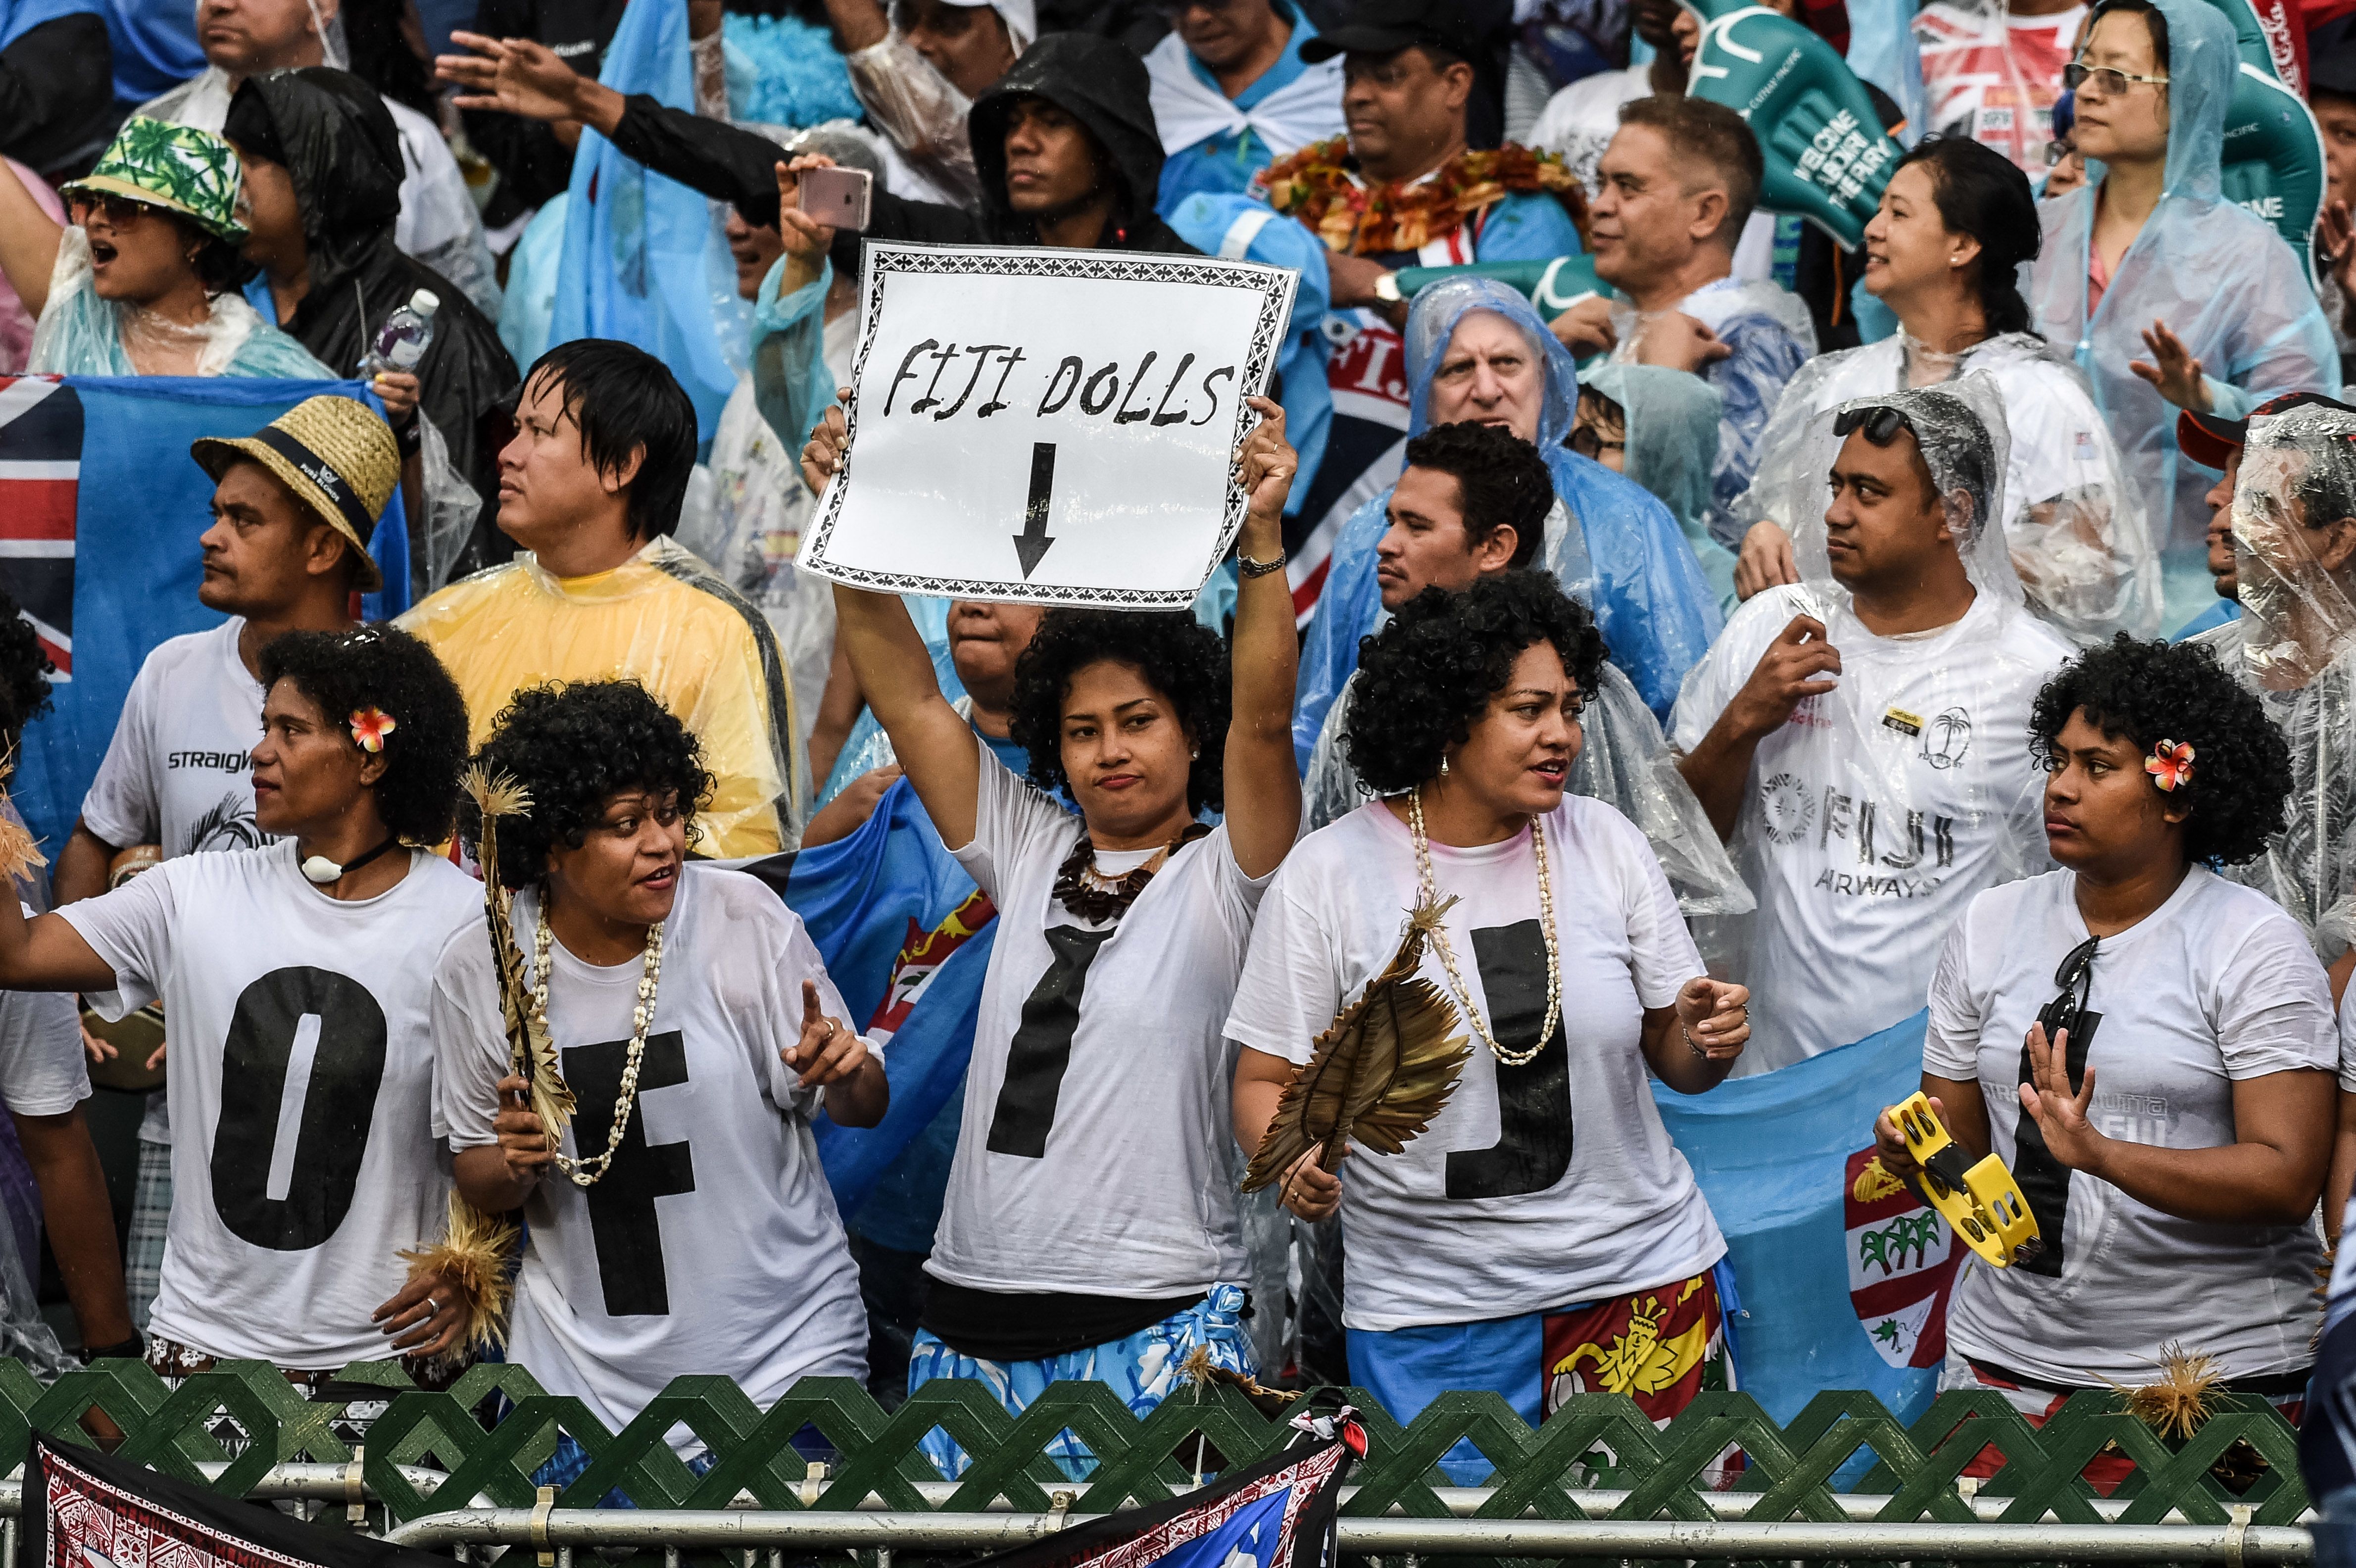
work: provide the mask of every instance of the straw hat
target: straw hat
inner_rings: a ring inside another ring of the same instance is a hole
[[[247,438],[201,438],[191,444],[190,455],[217,483],[230,464],[245,458],[260,462],[352,545],[361,567],[359,587],[364,593],[380,589],[383,579],[366,544],[395,487],[401,462],[396,441],[388,424],[366,405],[346,396],[325,394],[309,398]]]
[[[125,123],[88,176],[60,187],[69,197],[82,192],[121,197],[183,215],[230,244],[242,244],[249,235],[233,213],[241,178],[241,166],[234,149],[221,136],[198,128],[135,116]]]

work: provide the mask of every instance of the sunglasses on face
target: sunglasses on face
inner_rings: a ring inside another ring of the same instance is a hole
[[[1199,10],[1214,15],[1223,15],[1235,4],[1237,0],[1157,0],[1155,8],[1163,18],[1173,23],[1192,10]]]
[[[1591,460],[1600,460],[1601,452],[1607,450],[1625,451],[1625,440],[1611,440],[1603,438],[1593,426],[1580,425],[1573,429],[1567,444],[1572,451]]]
[[[2110,67],[2089,67],[2075,60],[2065,66],[2062,75],[2064,87],[2075,92],[2092,82],[2104,97],[2124,95],[2130,84],[2166,85],[2169,77],[2138,75]]]
[[[1861,429],[1869,443],[1877,446],[1888,446],[1901,430],[1912,431],[1911,422],[1903,412],[1892,407],[1882,406],[1847,410],[1837,414],[1834,427],[1836,435],[1844,437]]]
[[[111,227],[120,230],[131,228],[144,219],[156,212],[156,209],[129,199],[112,195],[76,194],[70,200],[70,210],[76,223],[86,226],[92,219],[102,219]]]

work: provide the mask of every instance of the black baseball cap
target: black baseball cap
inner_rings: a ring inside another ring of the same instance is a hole
[[[2180,411],[2177,425],[2177,440],[2180,452],[2206,467],[2222,471],[2233,456],[2245,446],[2249,420],[2279,414],[2300,407],[2318,406],[2355,413],[2356,408],[2319,393],[2303,392],[2281,395],[2256,406],[2245,419],[2225,419],[2212,413],[2200,413],[2188,410]]]
[[[1511,0],[1361,0],[1349,7],[1344,24],[1305,41],[1300,50],[1302,59],[1313,64],[1345,53],[1388,55],[1412,46],[1430,44],[1476,62],[1490,38],[1511,21]]]

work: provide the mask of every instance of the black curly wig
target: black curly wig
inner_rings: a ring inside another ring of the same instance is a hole
[[[505,773],[524,789],[532,804],[527,815],[502,819],[498,835],[500,880],[511,890],[537,884],[545,876],[549,853],[559,843],[577,850],[616,794],[636,790],[676,796],[692,843],[693,819],[709,802],[714,784],[697,737],[636,680],[540,684],[516,692],[475,759],[492,779]],[[478,854],[482,822],[474,800],[461,800],[458,833],[469,853]]]
[[[18,603],[4,589],[0,589],[0,743],[14,745],[27,724],[51,707],[50,676],[56,668],[41,647],[33,624],[22,615]]]
[[[1069,783],[1061,762],[1063,704],[1075,674],[1091,664],[1107,660],[1130,666],[1168,702],[1198,751],[1188,776],[1188,801],[1192,811],[1223,809],[1223,749],[1230,715],[1228,650],[1221,639],[1183,611],[1148,613],[1091,609],[1049,609],[1016,666],[1010,736],[1030,754],[1029,780],[1051,795]]]
[[[1398,794],[1436,776],[1448,746],[1462,744],[1505,683],[1520,653],[1540,642],[1551,642],[1581,693],[1594,693],[1607,651],[1590,613],[1564,593],[1547,573],[1511,571],[1483,576],[1459,594],[1430,587],[1401,607],[1380,634],[1364,639],[1344,743],[1347,758],[1366,786],[1380,794]]]
[[[2053,749],[2069,718],[2080,711],[2110,739],[2124,738],[2146,753],[2162,740],[2191,743],[2195,757],[2194,775],[2176,793],[2192,808],[2185,825],[2185,848],[2189,861],[2232,865],[2248,863],[2286,826],[2286,801],[2293,784],[2287,744],[2256,697],[2225,671],[2204,645],[2136,640],[2121,632],[2109,644],[2092,647],[2050,679],[2037,696],[2030,720],[2031,754],[2050,770],[2060,765]]]
[[[464,698],[438,658],[425,643],[387,623],[344,632],[285,632],[264,645],[260,653],[260,678],[265,692],[284,679],[317,705],[332,725],[356,711],[373,706],[393,718],[396,726],[381,741],[387,768],[374,787],[378,813],[389,830],[406,843],[432,846],[450,837],[469,736]]]

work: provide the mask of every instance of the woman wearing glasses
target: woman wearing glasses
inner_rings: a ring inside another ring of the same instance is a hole
[[[1723,397],[1717,388],[1696,375],[1658,366],[1612,364],[1594,369],[1580,382],[1575,425],[1567,443],[1573,452],[1590,458],[1642,485],[1667,507],[1693,548],[1723,609],[1732,609],[1735,557],[1709,533],[1706,523],[1723,412]]]
[[[1399,950],[1405,909],[1445,905],[1419,972],[1449,997],[1473,1053],[1452,1096],[1425,1132],[1390,1157],[1358,1150],[1333,1174],[1305,1155],[1281,1180],[1286,1206],[1311,1221],[1342,1209],[1349,1252],[1344,1309],[1351,1378],[1405,1422],[1442,1389],[1494,1389],[1533,1424],[1566,1393],[1629,1382],[1610,1369],[1635,1334],[1660,1347],[1629,1392],[1655,1420],[1675,1415],[1705,1386],[1726,1387],[1718,1268],[1726,1246],[1684,1158],[1667,1138],[1645,1082],[1648,1070],[1681,1094],[1702,1093],[1723,1080],[1749,1036],[1747,990],[1708,979],[1646,837],[1609,806],[1566,791],[1582,741],[1580,713],[1601,676],[1605,651],[1590,615],[1541,572],[1503,572],[1455,594],[1427,588],[1366,644],[1349,721],[1349,760],[1380,797],[1301,842],[1279,869],[1263,901],[1225,1036],[1244,1047],[1234,1079],[1237,1141],[1258,1149],[1291,1074],[1343,1005],[1355,1002]]]
[[[72,222],[60,227],[15,177],[0,171],[0,272],[37,321],[27,370],[36,372],[95,375],[243,376],[305,380],[333,380],[333,372],[256,312],[237,291],[254,270],[238,252],[248,233],[237,216],[242,167],[230,145],[209,132],[136,117],[127,122],[89,176],[65,187]]]
[[[1796,493],[1815,477],[1799,473],[1808,421],[1842,402],[1986,372],[2001,392],[2010,434],[2004,540],[2032,607],[2066,635],[2086,643],[2122,630],[2147,636],[2158,631],[2161,609],[2158,544],[2084,375],[2034,334],[2017,281],[2019,266],[2039,254],[2038,205],[2026,176],[1997,150],[1965,137],[1928,139],[1901,159],[1866,234],[1865,287],[1900,317],[1901,333],[1870,345],[1823,356],[1805,365],[1786,388],[1763,438],[1757,478],[1736,509],[1749,524],[1734,575],[1735,593],[1746,599],[1763,588],[1799,581],[1790,539]]]
[[[2298,924],[2272,901],[2210,870],[2252,860],[2282,822],[2290,778],[2287,746],[2259,704],[2203,648],[2121,639],[2086,651],[2043,687],[2029,728],[2047,769],[2043,826],[2057,871],[1981,892],[1949,934],[1932,985],[1922,1084],[1971,1160],[1991,1150],[2008,1163],[2041,1233],[2036,1255],[2000,1272],[1967,1259],[1949,1308],[1947,1386],[1993,1388],[2036,1422],[2077,1388],[2151,1384],[2170,1346],[2211,1358],[2230,1387],[2296,1410],[2311,1366],[2320,1245],[2312,1222],[2332,1140],[2338,1043],[2326,976]],[[1914,1170],[1886,1116],[1878,1130],[1883,1165],[1910,1177]]]
[[[2043,240],[2029,295],[2039,331],[2086,371],[2163,548],[2200,549],[2209,513],[2201,499],[2214,477],[2181,461],[2173,436],[2179,407],[2239,419],[2265,396],[2295,391],[2335,392],[2340,382],[2334,342],[2308,279],[2307,264],[2272,224],[2222,197],[2220,176],[2225,117],[2239,71],[2234,33],[2223,12],[2201,0],[2106,0],[2098,9],[2083,54],[2064,72],[2074,99],[2074,146],[2104,177],[2039,207]]]

